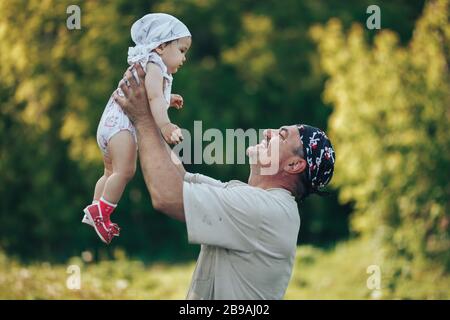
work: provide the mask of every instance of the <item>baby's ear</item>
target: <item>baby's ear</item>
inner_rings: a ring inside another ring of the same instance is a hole
[[[160,44],[157,48],[154,49],[157,54],[161,55],[165,46],[164,44]]]

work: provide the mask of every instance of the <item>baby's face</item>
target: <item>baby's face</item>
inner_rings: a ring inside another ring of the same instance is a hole
[[[176,73],[186,60],[185,56],[191,45],[191,37],[184,37],[179,39],[178,39],[165,46],[161,49],[159,49],[159,53],[163,61],[167,67],[169,75]]]

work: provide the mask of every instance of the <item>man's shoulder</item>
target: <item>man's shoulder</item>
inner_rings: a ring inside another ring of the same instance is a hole
[[[226,183],[226,188],[243,187],[251,187],[246,183],[245,183],[239,180],[231,180],[227,182]]]
[[[293,210],[297,212],[297,205],[294,198],[289,191],[281,188],[271,189],[265,189],[253,186],[238,180],[232,180],[226,183],[225,189],[228,190],[229,197],[235,201],[239,201],[244,205],[248,205],[252,208],[259,211],[264,211]]]
[[[265,189],[258,187],[250,185],[239,180],[231,180],[225,183],[225,188],[230,189],[236,189],[240,192],[249,193],[266,197],[273,198],[278,198],[283,200],[287,199],[295,201],[295,199],[289,191],[285,189],[281,188],[277,188]]]
[[[190,174],[186,173],[185,182],[192,183],[199,186],[199,189],[192,189],[193,192],[199,194],[204,193],[212,196],[218,201],[232,204],[233,207],[251,211],[272,210],[280,210],[280,204],[283,208],[296,206],[294,197],[287,190],[279,188],[271,189],[264,189],[259,187],[253,186],[239,180],[231,180],[227,182],[222,182],[200,174]],[[208,200],[213,200],[213,197]]]

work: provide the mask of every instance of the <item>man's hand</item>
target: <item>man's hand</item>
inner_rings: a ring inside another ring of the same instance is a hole
[[[135,125],[141,121],[148,120],[151,115],[145,87],[144,83],[145,79],[145,73],[140,64],[136,64],[129,68],[128,68],[119,84],[120,88],[124,92],[124,97],[119,96],[116,90],[114,93],[113,97],[130,119]],[[136,71],[139,79],[139,84],[136,80],[131,71],[134,67]]]
[[[175,94],[171,94],[170,107],[176,107],[174,108],[179,109],[183,108],[183,97],[181,95]]]

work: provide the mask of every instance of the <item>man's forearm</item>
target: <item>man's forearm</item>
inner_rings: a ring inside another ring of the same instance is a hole
[[[136,127],[140,162],[146,184],[151,196],[154,207],[174,218],[184,221],[183,194],[183,177],[178,171],[166,149],[166,144],[163,140],[153,120],[148,118],[142,122],[136,123]]]
[[[167,143],[165,143],[165,146],[170,158],[178,170],[179,173],[183,179],[186,173],[186,171],[182,162],[175,154]]]

